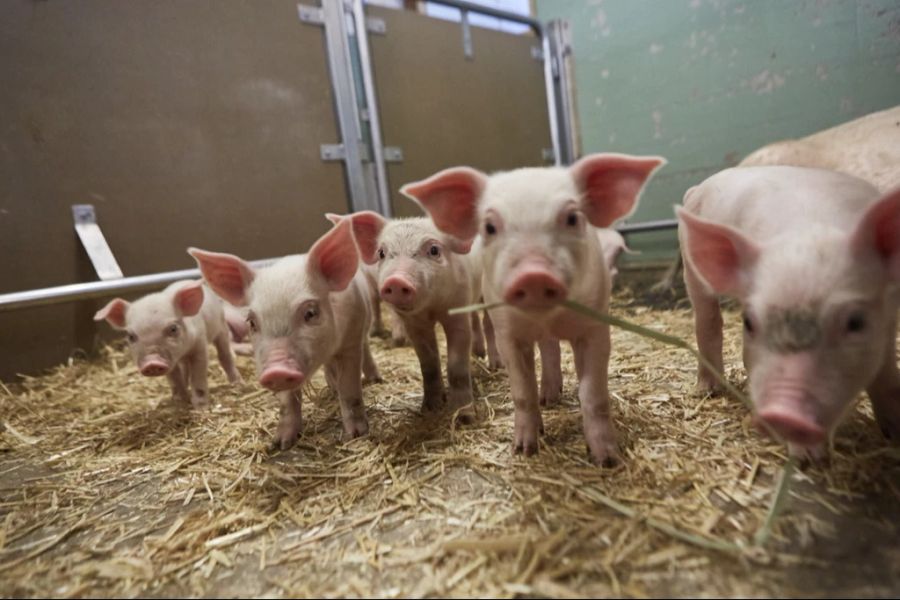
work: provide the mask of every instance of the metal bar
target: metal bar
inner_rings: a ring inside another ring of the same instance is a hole
[[[571,67],[571,48],[567,22],[562,20],[553,20],[548,23],[545,32],[551,52],[548,60],[552,61],[552,69],[554,88],[554,97],[557,114],[557,124],[562,164],[569,164],[577,158],[578,150],[576,142],[577,130],[575,123],[575,113]]]
[[[554,161],[555,166],[562,166],[561,145],[557,108],[556,101],[556,84],[553,69],[553,55],[548,34],[542,36],[542,43],[544,55],[544,64],[545,90],[547,98],[548,115],[550,123],[551,140],[553,149]]]
[[[615,227],[615,230],[621,233],[637,233],[673,229],[677,229],[679,222],[675,219],[666,219],[630,224],[626,224]]]
[[[368,31],[364,26],[366,19],[362,0],[352,0],[352,11],[356,27],[357,43],[362,74],[365,102],[368,115],[369,127],[375,168],[378,212],[387,217],[391,217],[392,213],[385,160],[385,155],[380,120],[380,115],[372,66],[371,55],[368,40]]]
[[[97,222],[93,205],[87,204],[76,204],[72,208],[75,230],[98,276],[102,280],[118,279],[124,276]]]
[[[57,304],[121,294],[159,289],[170,283],[183,279],[201,278],[200,270],[195,268],[161,273],[128,277],[112,280],[80,283],[32,290],[0,294],[0,313],[13,310],[38,306]],[[255,268],[261,268],[271,264],[278,259],[262,259],[248,263]]]
[[[543,37],[544,33],[542,24],[538,21],[530,17],[468,2],[463,0],[428,0],[433,3],[457,8],[462,11],[468,11],[528,25],[538,36]]]
[[[363,140],[356,99],[351,64],[347,21],[345,15],[343,2],[338,0],[324,0],[322,4],[322,13],[324,20],[328,63],[336,105],[340,131],[345,154],[344,162],[350,195],[350,202],[352,211],[369,210],[379,211],[378,202],[367,193],[366,173],[363,167],[361,147]]]

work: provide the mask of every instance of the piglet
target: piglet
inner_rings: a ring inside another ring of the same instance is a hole
[[[611,228],[597,228],[596,232],[610,277],[614,279],[618,272],[616,264],[619,256],[622,252],[629,253],[635,253],[627,245],[625,240],[621,233]]]
[[[425,217],[387,220],[370,210],[349,215],[343,219],[353,227],[363,261],[378,268],[378,283],[382,300],[388,303],[394,314],[402,323],[419,359],[423,381],[423,410],[436,410],[444,403],[444,387],[435,327],[438,322],[443,326],[447,341],[448,400],[451,407],[459,410],[458,417],[463,423],[474,419],[473,396],[469,357],[472,346],[472,320],[470,315],[449,315],[449,309],[475,303],[480,296],[480,268],[476,255],[470,254],[471,241],[462,242],[437,230],[431,220]]]
[[[504,302],[502,306],[489,310],[500,351],[508,371],[515,410],[514,450],[530,456],[538,451],[538,436],[543,429],[534,364],[534,342],[555,343],[557,339],[570,340],[574,351],[584,431],[591,458],[596,464],[609,465],[617,460],[616,434],[610,416],[607,375],[610,346],[609,325],[589,319],[559,304],[568,298],[599,311],[607,311],[611,285],[595,227],[606,227],[632,212],[645,181],[665,161],[657,157],[637,157],[615,154],[596,154],[583,158],[570,167],[524,168],[489,176],[468,167],[446,169],[421,182],[405,185],[401,191],[420,202],[440,230],[465,243],[480,233],[483,241],[483,294],[487,303]]]
[[[881,197],[873,185],[849,175],[800,166],[737,167],[717,173],[686,193],[683,208],[677,208],[686,287],[695,313],[695,330],[700,353],[722,373],[722,318],[717,295],[736,297],[743,306],[743,355],[756,419],[788,441],[792,454],[815,459],[824,457],[826,439],[863,388],[868,392],[879,424],[888,437],[900,438],[900,383],[896,361],[897,284],[900,279],[900,188]],[[700,365],[698,379],[700,392],[716,391],[719,386],[712,373]]]
[[[263,269],[256,270],[236,256],[191,248],[187,251],[195,258],[207,282],[225,300],[236,306],[245,307],[260,385],[276,393],[282,404],[282,414],[275,441],[276,446],[286,450],[295,443],[301,429],[301,387],[324,364],[327,383],[337,390],[342,416],[345,440],[365,435],[369,427],[362,399],[361,370],[370,378],[378,379],[378,373],[369,350],[367,335],[372,317],[364,276],[358,269],[358,253],[349,222],[340,224],[320,238],[305,255],[288,256]]]
[[[105,320],[117,329],[126,331],[131,351],[140,373],[146,376],[168,376],[174,399],[190,403],[196,408],[203,408],[208,401],[207,368],[208,364],[207,343],[214,343],[218,358],[231,384],[241,380],[235,365],[229,342],[229,331],[224,318],[222,301],[199,281],[176,281],[160,292],[147,295],[132,303],[116,297],[94,315],[94,321]]]

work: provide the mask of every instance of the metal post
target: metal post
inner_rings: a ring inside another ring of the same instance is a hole
[[[363,138],[351,65],[349,42],[349,32],[342,0],[322,0],[322,14],[324,22],[328,60],[342,141],[351,207],[352,211],[371,210],[378,212],[380,208],[378,199],[368,192],[372,185],[368,179],[363,164],[362,148]]]
[[[368,112],[371,144],[374,163],[379,207],[376,211],[387,217],[392,217],[392,210],[385,161],[384,148],[380,120],[380,113],[377,98],[370,50],[368,42],[368,31],[365,25],[366,19],[362,0],[352,0],[352,9],[355,25],[366,107]]]
[[[553,94],[553,106],[549,108],[555,109],[556,115],[557,137],[562,164],[569,164],[578,158],[577,129],[575,120],[574,85],[571,69],[571,44],[567,22],[563,20],[553,20],[548,23],[545,29],[546,50],[549,46],[549,52],[545,51],[545,61],[550,62],[552,77],[552,91],[548,88],[548,94]]]

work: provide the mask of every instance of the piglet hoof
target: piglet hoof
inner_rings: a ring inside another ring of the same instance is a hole
[[[724,386],[715,377],[704,374],[701,374],[698,378],[696,389],[697,395],[702,397],[709,396],[717,396],[722,395],[725,391]]]
[[[800,468],[815,467],[815,466],[822,467],[827,466],[830,461],[830,458],[825,444],[809,447],[788,443],[788,452],[791,457],[797,464]]]
[[[280,450],[284,451],[289,449],[295,445],[300,433],[300,425],[290,423],[280,422],[275,437],[271,445],[271,450],[274,451]]]
[[[251,343],[232,343],[232,349],[236,355],[247,356],[253,356],[253,349]]]
[[[423,397],[422,406],[422,411],[427,413],[430,412],[435,412],[441,410],[444,404],[445,400],[443,392],[438,394],[428,394]]]
[[[363,385],[369,385],[379,383],[383,383],[384,379],[377,372],[374,376],[363,376],[362,381]]]
[[[599,448],[593,449],[588,444],[586,449],[592,463],[601,468],[614,468],[621,464],[621,459],[615,444],[601,444]]]
[[[498,354],[494,355],[489,354],[488,359],[488,368],[493,371],[501,370],[504,366],[502,360]]]
[[[394,348],[402,347],[406,345],[406,336],[398,336],[394,335],[391,339],[391,346]]]
[[[366,417],[354,417],[344,423],[344,431],[342,435],[342,442],[348,442],[354,439],[368,435],[369,427]]]
[[[551,407],[556,405],[560,402],[561,393],[560,389],[553,388],[549,390],[541,390],[540,399],[540,407]]]
[[[194,409],[201,410],[205,409],[209,407],[209,403],[208,396],[205,390],[195,390],[192,395],[190,400],[191,404]]]
[[[230,384],[235,385],[243,382],[243,379],[240,373],[236,369],[227,375],[228,380]]]
[[[514,453],[520,453],[526,456],[532,456],[538,452],[538,442],[539,436],[544,431],[542,419],[539,413],[533,415],[520,413],[520,411],[516,411],[515,416],[514,439],[513,449]]]

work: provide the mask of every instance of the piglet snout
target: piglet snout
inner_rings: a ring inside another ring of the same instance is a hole
[[[802,446],[813,446],[823,443],[826,437],[826,432],[817,422],[809,407],[809,402],[804,398],[795,396],[777,397],[770,397],[758,413],[757,417],[760,422],[765,424],[788,442]]]
[[[305,380],[305,375],[298,370],[282,365],[271,365],[266,368],[260,376],[259,381],[261,385],[270,390],[275,391],[284,391],[294,389],[302,385]]]
[[[509,304],[518,308],[529,310],[550,309],[567,298],[567,287],[548,269],[544,263],[528,261],[528,263],[521,265],[504,290],[504,300]]]
[[[401,275],[392,275],[386,279],[380,290],[381,298],[398,308],[409,308],[413,305],[416,295],[416,288],[408,279]]]
[[[140,366],[140,371],[142,375],[152,377],[166,375],[169,371],[169,363],[157,355],[150,355],[141,361]]]

